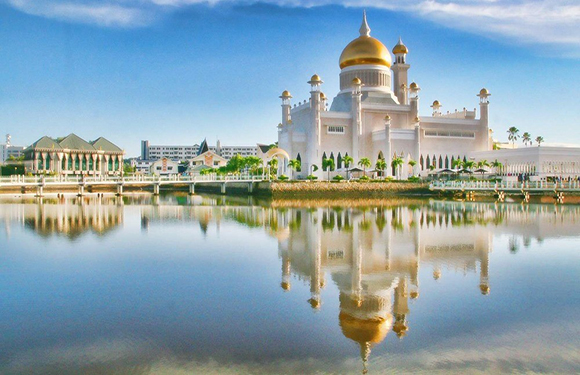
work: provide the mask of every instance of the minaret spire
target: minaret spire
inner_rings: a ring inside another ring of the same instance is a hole
[[[371,30],[368,24],[366,14],[366,10],[363,10],[363,19],[361,27],[359,31],[360,32],[360,36],[364,36],[369,37],[370,35]]]

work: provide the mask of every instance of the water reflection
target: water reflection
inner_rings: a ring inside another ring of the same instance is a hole
[[[62,200],[24,201],[0,206],[0,218],[9,236],[12,226],[19,226],[44,238],[54,235],[73,241],[86,232],[104,236],[114,229],[133,225],[145,235],[157,227],[164,228],[176,223],[186,223],[189,231],[198,230],[207,237],[227,224],[265,232],[277,248],[280,271],[279,282],[285,299],[301,291],[299,286],[306,284],[311,291],[296,310],[309,309],[316,313],[331,307],[336,331],[360,347],[359,369],[366,373],[371,358],[371,352],[393,335],[402,340],[413,340],[413,331],[420,329],[413,301],[429,295],[421,290],[421,283],[441,282],[451,275],[466,275],[464,283],[470,283],[468,292],[487,302],[493,295],[494,280],[490,278],[490,256],[493,251],[517,253],[523,244],[524,248],[551,238],[576,236],[580,217],[580,206],[531,205],[428,201],[387,201],[297,202],[277,201],[264,204],[243,198],[171,196],[156,198],[144,195],[124,198],[69,198]],[[329,301],[323,298],[325,288],[336,288],[338,300]],[[494,240],[504,235],[509,238],[505,248],[494,247]],[[125,221],[130,209],[137,220]],[[200,285],[208,284],[208,280],[193,280]]]

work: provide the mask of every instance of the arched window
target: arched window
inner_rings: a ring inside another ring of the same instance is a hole
[[[420,157],[420,158],[419,162],[421,170],[422,170],[426,169],[424,167],[424,159],[422,154]]]
[[[443,160],[441,156],[439,158],[439,168],[443,168]]]
[[[381,150],[378,155],[378,159],[382,159],[383,160],[385,159],[384,156],[383,152]]]
[[[326,158],[327,160],[327,156],[325,152],[324,151],[322,158],[321,164],[323,172],[324,171],[326,171],[326,168],[324,166],[324,162]]]
[[[446,156],[445,161],[445,168],[450,168],[449,164],[449,160],[448,156]]]
[[[342,167],[342,157],[340,152],[339,151],[337,158],[336,168],[339,169],[343,168]]]
[[[296,157],[296,159],[300,164],[301,165],[301,157],[299,152]],[[298,167],[296,171],[299,172],[301,171],[301,167],[299,169]]]
[[[329,158],[331,160],[332,160],[335,166],[335,168],[331,168],[331,172],[332,171],[336,168],[336,165],[334,155],[332,151]]]

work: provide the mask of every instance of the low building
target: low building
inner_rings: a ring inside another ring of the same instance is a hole
[[[532,147],[515,148],[473,152],[470,155],[470,159],[477,161],[486,160],[490,163],[497,160],[502,164],[501,170],[496,172],[502,175],[515,177],[524,176],[532,180],[544,180],[548,177],[566,179],[578,179],[580,176],[580,147],[530,146]]]
[[[201,145],[197,155],[189,161],[190,167],[191,168],[198,166],[204,166],[212,168],[218,168],[227,165],[227,159],[217,154],[215,151],[211,150],[207,144],[206,140],[204,140]]]
[[[249,156],[256,156],[258,151],[256,146],[222,146],[219,140],[217,141],[216,146],[209,146],[205,140],[201,144],[187,145],[151,145],[148,140],[143,140],[141,143],[141,152],[140,159],[144,161],[149,160],[158,160],[165,157],[175,161],[181,161],[190,160],[200,154],[200,150],[205,142],[210,151],[228,160],[236,155],[240,155],[244,157]]]
[[[88,142],[74,134],[70,134],[66,137],[54,139],[47,136],[41,138],[24,150],[26,171],[36,174],[42,174],[53,173],[65,175],[111,175],[122,174],[124,151],[120,148],[105,138],[101,137],[94,141]]]
[[[175,175],[179,173],[179,163],[167,158],[163,158],[159,160],[152,163],[150,169],[150,173],[158,176],[162,176]]]
[[[17,159],[23,155],[25,147],[21,146],[16,146],[11,144],[11,137],[8,133],[6,136],[6,144],[0,144],[0,164],[3,164],[13,158]]]

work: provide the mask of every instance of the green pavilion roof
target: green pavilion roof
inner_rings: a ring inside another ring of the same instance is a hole
[[[55,140],[47,136],[44,136],[38,140],[31,145],[28,149],[30,150],[45,149],[54,149],[58,150],[62,149],[62,148],[59,143]]]
[[[91,144],[79,137],[73,133],[72,133],[66,137],[59,142],[60,146],[64,149],[76,150],[89,151],[93,151],[96,149]]]
[[[108,151],[113,152],[122,152],[123,150],[105,138],[103,137],[99,137],[98,139],[92,142],[91,143],[94,148],[98,150]]]

